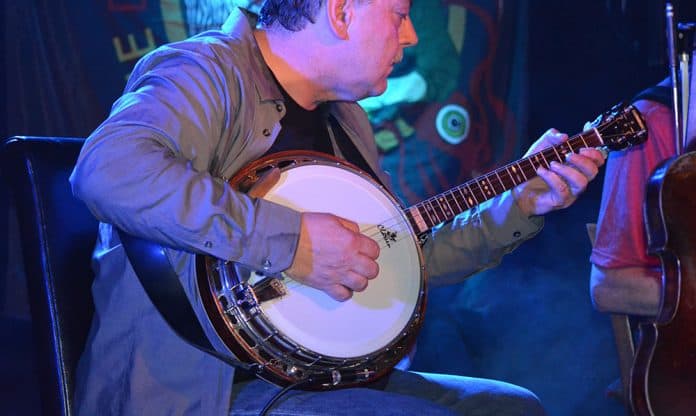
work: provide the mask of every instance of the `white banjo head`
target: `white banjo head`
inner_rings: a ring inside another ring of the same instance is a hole
[[[423,284],[420,252],[418,242],[400,208],[389,194],[371,180],[341,165],[307,164],[283,171],[277,184],[263,198],[299,211],[328,212],[355,221],[363,233],[373,238],[380,244],[381,250],[378,262],[380,269],[379,275],[369,282],[368,288],[362,292],[356,292],[350,300],[343,302],[335,301],[322,291],[300,284],[288,278],[283,279],[289,294],[260,304],[262,310],[270,322],[289,339],[318,354],[340,358],[358,357],[371,354],[387,346],[405,330],[417,307]]]

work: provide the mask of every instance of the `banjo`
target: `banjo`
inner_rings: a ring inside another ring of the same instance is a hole
[[[564,162],[567,155],[586,147],[603,147],[609,150],[620,150],[645,140],[647,131],[641,115],[634,107],[618,105],[596,119],[593,128],[570,138],[565,142],[511,163],[413,206],[404,209],[393,196],[370,176],[344,161],[316,152],[281,152],[256,161],[236,174],[228,183],[239,191],[248,191],[264,172],[272,168],[280,169],[280,179],[263,198],[300,211],[328,212],[357,222],[362,233],[375,239],[380,245],[379,274],[363,292],[357,292],[346,302],[335,301],[323,292],[297,282],[284,275],[264,275],[262,271],[250,270],[238,264],[204,255],[196,255],[197,276],[200,293],[206,312],[217,334],[229,350],[242,362],[253,363],[263,370],[263,378],[281,386],[302,384],[303,388],[319,390],[353,386],[373,381],[386,374],[406,355],[414,343],[423,319],[426,301],[426,278],[421,247],[425,235],[434,227],[473,207],[533,178],[538,167],[548,167],[551,161]]]

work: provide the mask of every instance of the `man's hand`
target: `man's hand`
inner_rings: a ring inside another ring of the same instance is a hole
[[[523,212],[528,215],[541,215],[571,205],[586,188],[588,184],[597,174],[599,169],[605,162],[604,154],[595,148],[582,148],[578,153],[570,154],[564,164],[551,161],[549,169],[541,167],[537,170],[538,176],[513,189],[513,195]],[[550,146],[557,145],[567,140],[568,136],[554,129],[549,129],[533,144],[524,156],[528,156]]]
[[[372,239],[361,234],[356,223],[330,214],[304,212],[302,216],[300,236],[292,266],[284,273],[298,282],[323,291],[335,300],[342,301],[350,299],[353,293],[365,290],[369,280],[377,276],[379,267],[376,261],[380,250],[378,244]],[[276,183],[280,177],[280,169],[274,168],[264,173],[247,194],[255,198],[263,197]]]
[[[302,216],[300,238],[294,260],[290,268],[285,273],[299,282],[323,291],[336,300],[343,301],[350,299],[353,293],[365,290],[369,280],[375,278],[380,270],[376,261],[380,251],[378,244],[372,239],[361,234],[357,224],[331,214],[304,212]]]

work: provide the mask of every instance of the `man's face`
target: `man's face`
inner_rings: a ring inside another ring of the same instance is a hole
[[[403,48],[414,45],[419,41],[409,16],[411,0],[372,0],[372,1],[355,2],[353,19],[348,32],[349,49],[342,69],[346,82],[344,86],[349,90],[350,99],[359,99],[369,96],[379,95],[385,91],[387,84],[387,78],[393,69],[394,64],[403,58]]]

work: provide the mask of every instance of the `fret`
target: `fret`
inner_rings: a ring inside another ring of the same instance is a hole
[[[427,201],[424,202],[420,204],[419,205],[419,210],[421,211],[421,215],[428,223],[429,228],[435,225],[436,225],[436,223],[433,219],[431,214],[428,210],[427,205]]]
[[[446,220],[449,216],[448,211],[452,212],[451,211],[447,205],[446,207],[442,200],[441,195],[440,195],[433,199],[433,201],[440,214],[438,216],[441,220],[442,221]]]
[[[567,142],[569,148],[572,153],[576,153],[575,148],[574,150],[571,143],[572,141],[570,138]]]
[[[527,175],[526,168],[524,162],[530,163],[528,159],[521,159],[516,162],[517,167],[520,173],[524,178],[523,182],[527,180]]]
[[[598,146],[604,145],[604,138],[603,138],[601,133],[596,129],[598,128],[594,128],[592,131],[594,132],[594,138],[596,141],[595,147]]]
[[[540,155],[544,161],[547,169],[550,169],[550,164],[548,160],[544,154],[545,153],[541,152]]]
[[[439,205],[443,213],[443,218],[447,219],[451,218],[453,211],[451,206],[447,200],[445,194],[441,194],[438,200]],[[446,207],[446,210],[442,208]]]
[[[518,161],[517,163],[517,167],[520,172],[524,178],[524,181],[521,182],[526,182],[528,179],[526,175],[520,165]]]
[[[543,158],[538,154],[536,154],[533,156],[536,162],[536,169],[538,169],[540,167],[542,167]]]
[[[513,175],[515,169],[514,166],[510,165],[508,166],[506,166],[506,172],[507,172],[509,177],[512,179],[513,183],[515,186],[518,185],[524,181],[520,181],[522,180],[515,181],[515,175]],[[512,169],[513,173],[510,172],[510,169]]]
[[[460,205],[458,200],[455,194],[454,195],[454,190],[450,190],[452,191],[448,191],[457,206],[457,212],[460,213],[465,211],[465,209],[462,209],[461,205]]]
[[[501,193],[506,190],[506,189],[505,185],[500,176],[498,173],[498,172],[497,168],[494,172],[498,180],[498,181],[501,185]]]
[[[579,136],[581,140],[582,140],[585,145],[585,147],[590,147],[587,143],[584,137],[585,136],[581,134],[580,136]],[[593,129],[598,136],[599,136],[599,135],[596,130],[597,129]]]
[[[464,194],[461,189],[461,185],[454,188],[453,191],[457,191],[458,192],[460,196],[456,199],[460,200],[467,205],[467,208],[471,206],[466,200],[466,198]]]
[[[536,174],[536,170],[532,161],[531,158],[527,158],[522,160],[521,159],[520,163],[525,163],[524,167],[522,168],[526,178],[530,178],[534,176]]]
[[[480,203],[486,200],[486,194],[482,186],[481,182],[481,177],[471,182],[476,185],[473,189],[473,191],[477,198],[477,200]]]
[[[425,204],[427,213],[428,213],[433,225],[440,224],[438,223],[442,222],[439,218],[437,213],[432,203],[432,199],[428,199]],[[434,216],[435,220],[432,220]]]
[[[551,149],[555,152],[557,159],[557,161],[561,162],[565,159],[561,158],[561,157],[556,148],[556,146],[552,146]]]
[[[474,204],[472,205],[477,205],[480,203],[476,196],[472,190],[470,185],[469,182],[466,185],[467,188],[469,193],[473,199],[474,200]]]
[[[492,192],[491,189],[492,187],[490,182],[487,176],[486,176],[482,179],[482,183],[483,181],[485,186],[484,185],[483,191],[484,189],[484,195],[488,198],[490,198],[495,195],[494,189]]]
[[[436,215],[437,220],[438,218],[438,223],[444,222],[446,220],[447,216],[443,206],[442,205],[437,199],[433,198],[430,199],[430,200]]]
[[[413,206],[406,211],[407,218],[408,218],[412,226],[419,234],[429,229],[428,225],[425,221],[417,207],[419,206]]]
[[[563,143],[559,145],[558,148],[562,156],[562,160],[563,162],[567,161],[567,159],[570,153],[570,150],[567,148],[565,143]]]
[[[475,182],[478,187],[478,188],[481,192],[482,199],[485,200],[486,193],[484,191],[481,185],[481,181],[479,180],[475,181]]]
[[[463,200],[467,203],[468,208],[470,208],[476,205],[476,203],[475,199],[469,196],[467,196],[471,193],[464,187],[467,185],[463,185],[457,188],[462,195]]]

